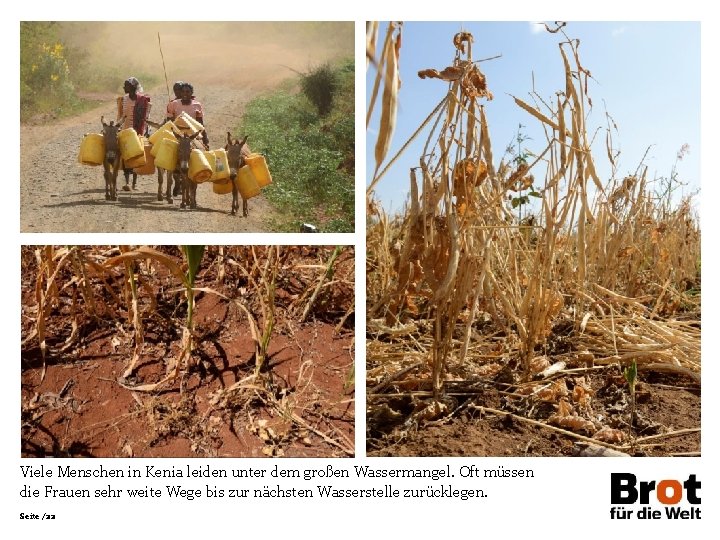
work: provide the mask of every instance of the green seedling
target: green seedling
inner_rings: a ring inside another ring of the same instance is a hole
[[[637,364],[636,360],[633,360],[632,364],[624,369],[624,376],[629,385],[631,400],[631,423],[630,421],[631,429],[635,424],[636,411],[635,407],[636,405],[635,396],[635,388],[637,380]]]

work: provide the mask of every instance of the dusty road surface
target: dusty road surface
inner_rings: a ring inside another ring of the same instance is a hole
[[[138,176],[137,191],[124,191],[122,172],[118,177],[118,202],[105,201],[102,167],[82,166],[77,160],[80,142],[85,133],[100,132],[102,114],[107,121],[116,117],[115,95],[109,93],[97,108],[79,116],[58,121],[37,121],[21,126],[21,232],[271,232],[278,214],[262,195],[249,200],[249,217],[230,216],[231,196],[214,194],[210,182],[197,187],[197,210],[180,209],[178,196],[172,205],[157,199],[157,175]],[[197,97],[205,106],[205,124],[209,134],[211,150],[224,147],[227,133],[240,123],[245,106],[253,97],[276,87],[286,79],[297,76],[285,66],[302,69],[347,53],[336,46],[308,41],[306,46],[299,46],[303,38],[273,27],[252,26],[257,34],[267,34],[268,39],[261,39],[249,31],[218,23],[87,23],[92,31],[83,32],[87,26],[78,27],[75,35],[87,41],[88,52],[96,63],[128,66],[126,76],[152,72],[164,84],[155,88],[144,88],[152,97],[151,121],[163,122],[168,98],[164,82],[166,69],[170,85],[177,79],[192,82]],[[157,33],[161,33],[165,69],[159,52]],[[136,45],[130,48],[125,44],[127,35],[133,35]],[[251,132],[248,144],[253,149]]]

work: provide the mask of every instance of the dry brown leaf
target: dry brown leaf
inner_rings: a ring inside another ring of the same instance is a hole
[[[487,364],[479,367],[475,372],[481,377],[493,377],[499,373],[503,368],[502,364],[496,363],[490,363],[492,364]]]
[[[577,403],[584,407],[588,406],[592,395],[593,395],[593,391],[585,386],[577,383],[573,390],[572,397],[573,402]]]
[[[457,49],[464,54],[466,54],[465,43],[473,43],[474,39],[471,33],[467,32],[461,32],[454,35],[453,43],[456,48]]]
[[[455,66],[449,66],[439,72],[435,69],[426,69],[418,71],[418,75],[421,79],[430,78],[437,78],[446,81],[455,81],[461,78],[463,75],[464,70],[462,68]]]
[[[531,384],[518,388],[515,392],[516,394],[523,395],[525,396],[534,394],[538,389],[539,385],[535,384]]]
[[[533,358],[529,363],[529,368],[531,373],[533,374],[541,372],[546,369],[550,366],[550,362],[546,356],[539,356]]]
[[[590,421],[578,416],[567,416],[553,415],[548,418],[548,423],[575,432],[581,432],[583,431],[589,434],[595,432],[595,425]]]
[[[474,98],[477,97],[484,97],[490,101],[494,97],[487,87],[487,83],[485,75],[481,72],[477,66],[471,65],[468,69],[466,68],[464,77],[461,80],[461,84],[464,95]]]
[[[435,419],[446,414],[448,409],[447,405],[439,401],[433,401],[427,406],[421,410],[418,414],[418,418],[423,420],[430,421]]]
[[[557,415],[562,417],[566,417],[571,415],[574,411],[572,405],[565,399],[561,399],[558,403],[558,410]]]
[[[593,438],[600,441],[612,444],[619,444],[623,443],[625,439],[625,435],[622,431],[605,426],[603,427],[593,435]]]

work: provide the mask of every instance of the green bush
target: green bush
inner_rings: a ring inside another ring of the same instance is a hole
[[[304,94],[317,109],[320,116],[327,116],[330,112],[332,108],[336,90],[338,86],[337,75],[328,63],[312,70],[307,74],[302,77],[301,87]]]

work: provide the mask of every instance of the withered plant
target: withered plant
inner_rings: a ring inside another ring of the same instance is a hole
[[[381,168],[385,155],[376,151],[376,171],[367,188],[368,388],[385,388],[409,372],[430,369],[432,410],[422,415],[427,419],[444,413],[448,370],[454,369],[453,382],[473,364],[476,373],[497,377],[507,372],[506,383],[523,385],[532,393],[540,390],[532,381],[539,376],[556,377],[570,364],[585,366],[614,364],[681,373],[699,380],[699,308],[700,230],[689,198],[674,206],[653,194],[646,178],[647,168],[641,164],[636,175],[616,179],[612,138],[608,129],[607,153],[614,176],[604,182],[599,178],[592,150],[592,132],[586,124],[592,101],[587,92],[590,73],[579,60],[579,42],[568,38],[558,46],[564,67],[562,86],[550,102],[533,92],[528,100],[514,98],[516,105],[544,130],[546,141],[521,159],[495,161],[485,109],[492,98],[486,79],[472,55],[473,35],[463,31],[454,36],[455,56],[445,69],[423,69],[417,75],[423,79],[439,79],[448,83],[448,92],[409,139],[413,140],[424,126],[433,126],[415,166],[409,170],[409,200],[402,214],[387,216],[374,198],[375,187],[410,141]],[[594,432],[597,427],[589,419],[590,392],[579,392],[576,401],[558,386],[552,395],[558,425]],[[512,203],[529,190],[538,196],[534,213],[519,219]],[[545,353],[558,338],[569,344],[553,367]],[[382,59],[394,50],[391,24]],[[422,388],[419,380],[406,379],[405,388]],[[373,37],[368,27],[368,52]],[[392,129],[381,123],[380,132]]]

